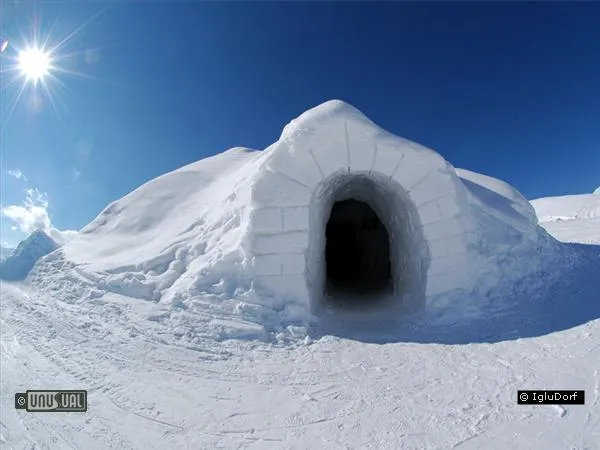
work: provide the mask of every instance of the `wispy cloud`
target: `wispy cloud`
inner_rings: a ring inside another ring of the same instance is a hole
[[[26,182],[28,180],[27,179],[22,171],[18,169],[12,169],[7,171],[10,176],[12,176],[15,178]]]
[[[46,193],[42,194],[36,189],[28,189],[26,192],[26,198],[22,205],[11,205],[3,208],[2,213],[16,224],[20,230],[28,234],[37,229],[46,230],[50,228],[51,222],[47,211],[48,203]]]
[[[62,231],[55,228],[52,224],[48,211],[49,204],[47,194],[41,192],[37,189],[27,189],[25,199],[21,205],[10,205],[2,208],[2,214],[13,222],[16,227],[25,234],[29,234],[38,229],[45,232],[59,243],[63,244],[72,238],[76,233],[75,231],[67,230]]]
[[[89,140],[80,140],[77,145],[74,153],[75,159],[75,165],[72,171],[72,176],[73,180],[78,180],[82,176],[84,167],[86,166],[92,152],[93,142]]]

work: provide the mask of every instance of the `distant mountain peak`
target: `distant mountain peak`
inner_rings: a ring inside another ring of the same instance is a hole
[[[11,280],[15,280],[24,279],[35,264],[40,258],[56,250],[60,246],[52,238],[42,230],[37,229],[33,231],[27,238],[20,243],[10,256],[0,262],[0,279]]]
[[[0,245],[0,262],[4,260],[10,256],[14,251],[16,249],[5,247]]]
[[[50,241],[55,243],[55,241],[44,231],[40,229],[36,229],[22,242],[26,242],[28,240],[45,240]]]

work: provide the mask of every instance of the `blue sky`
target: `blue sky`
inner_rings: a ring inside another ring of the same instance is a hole
[[[112,4],[96,2],[20,2],[3,4],[0,33],[12,43],[3,54],[1,170],[1,242],[13,245],[35,226],[76,231],[93,219],[106,205],[158,175],[237,145],[262,149],[277,139],[284,125],[305,110],[334,97],[348,101],[386,129],[437,150],[454,165],[505,179],[529,198],[594,191],[600,180],[600,3],[488,3],[386,3],[188,2],[129,2]],[[57,52],[56,66],[79,74],[53,73],[59,83],[48,83],[55,105],[41,89],[27,88],[11,115],[9,110],[21,81],[9,85],[15,49],[25,47],[35,29],[55,43],[86,23]]]

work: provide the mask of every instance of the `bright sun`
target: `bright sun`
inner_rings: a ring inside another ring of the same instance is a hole
[[[41,16],[37,14],[33,17],[30,35],[28,36],[20,30],[20,40],[16,37],[9,43],[7,38],[0,36],[0,91],[2,110],[0,117],[0,130],[4,128],[14,114],[18,105],[24,102],[26,106],[37,112],[46,107],[51,107],[61,122],[61,109],[67,106],[62,102],[58,102],[60,93],[66,91],[67,87],[61,78],[66,75],[83,75],[85,74],[68,69],[68,62],[87,54],[79,51],[65,54],[65,46],[73,41],[80,33],[100,16],[111,8],[114,2],[108,2],[109,4],[70,31],[64,33],[59,30],[58,20],[49,24],[47,33],[43,31]]]
[[[19,54],[18,58],[19,68],[21,72],[26,79],[35,83],[42,81],[45,76],[49,74],[51,67],[51,58],[49,53],[37,48],[22,50]]]

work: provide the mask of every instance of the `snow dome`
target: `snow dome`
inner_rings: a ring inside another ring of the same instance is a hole
[[[206,310],[209,318],[217,307],[233,316],[247,318],[250,324],[305,322],[323,312],[343,308],[364,313],[371,307],[391,318],[430,307],[444,312],[469,298],[482,298],[537,270],[548,257],[544,250],[552,240],[538,225],[536,213],[526,199],[513,187],[494,178],[455,168],[436,152],[381,129],[351,105],[335,100],[317,106],[286,125],[278,141],[261,152],[237,147],[155,178],[109,206],[52,257],[67,261],[80,279],[95,280],[89,295],[95,297],[101,290],[153,301],[179,309]],[[40,279],[51,279],[42,262],[38,263]],[[222,327],[217,320],[211,326]]]

